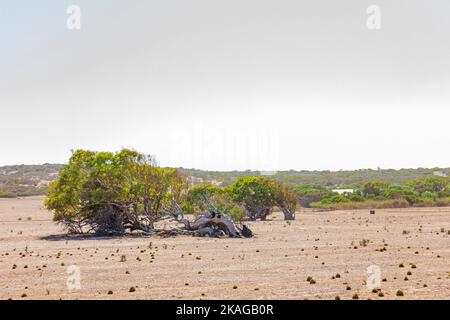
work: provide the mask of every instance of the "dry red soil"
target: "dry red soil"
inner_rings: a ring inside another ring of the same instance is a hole
[[[302,211],[297,214],[297,220],[288,223],[282,220],[282,216],[276,213],[267,221],[249,223],[256,236],[251,239],[217,239],[182,236],[170,238],[130,236],[122,238],[100,238],[76,239],[64,237],[64,230],[51,221],[51,213],[42,208],[43,197],[32,197],[20,199],[0,199],[0,299],[238,299],[335,299],[336,295],[343,299],[351,299],[356,295],[361,299],[450,299],[450,208],[435,208],[378,210],[372,216],[368,210],[323,212]],[[374,265],[380,268],[381,289],[374,293],[367,286],[367,268]],[[80,268],[80,289],[71,289],[67,287],[68,269],[72,264]],[[397,296],[398,289],[403,292],[403,296]],[[307,277],[312,277],[314,281],[308,282]]]

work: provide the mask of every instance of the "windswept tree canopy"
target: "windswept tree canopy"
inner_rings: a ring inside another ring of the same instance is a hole
[[[437,193],[441,196],[447,196],[450,192],[450,188],[449,179],[445,177],[433,176],[432,177],[428,177],[424,179],[414,181],[409,184],[414,188],[414,190],[420,193],[429,192]]]
[[[212,185],[200,185],[191,188],[188,192],[186,200],[187,205],[192,213],[202,213],[213,210],[226,213],[235,220],[242,220],[246,214],[244,208],[233,202],[233,201],[230,195],[225,189]]]
[[[299,199],[296,193],[291,190],[291,189],[280,183],[278,181],[272,180],[272,186],[275,198],[275,202],[279,209],[283,212],[285,220],[295,220],[295,213],[297,205]]]
[[[286,220],[293,220],[295,217],[295,211],[298,200],[297,195],[285,186],[273,179],[262,177],[241,177],[236,182],[236,183],[227,187],[227,191],[235,202],[240,204],[247,210],[249,219],[252,220],[260,219],[264,220],[271,211],[274,206],[278,206],[283,212]]]
[[[260,219],[264,220],[271,211],[275,204],[275,194],[271,186],[271,180],[263,177],[241,177],[232,185],[227,188],[227,190],[235,202],[240,204],[247,210],[249,219],[252,220]]]
[[[363,194],[367,196],[367,195],[375,197],[380,196],[383,191],[389,186],[389,183],[382,181],[376,180],[378,181],[369,181],[364,184],[363,189]]]
[[[187,184],[175,169],[165,169],[157,167],[152,158],[131,150],[125,149],[116,153],[79,150],[74,152],[68,163],[61,171],[59,177],[52,185],[45,204],[47,208],[54,211],[54,220],[63,224],[72,232],[80,233],[94,231],[101,234],[122,233],[126,230],[140,230],[150,232],[154,227],[154,223],[167,213],[165,209],[175,200],[181,201],[186,191]]]
[[[297,195],[276,180],[263,177],[242,177],[225,189],[211,185],[197,186],[189,189],[186,180],[174,169],[166,169],[157,166],[153,158],[129,149],[124,149],[119,152],[97,152],[85,150],[78,150],[73,153],[67,165],[62,168],[58,178],[51,186],[45,206],[54,212],[54,220],[62,224],[72,233],[122,234],[128,231],[138,230],[150,234],[162,231],[155,228],[155,223],[164,219],[169,219],[185,226],[175,232],[196,232],[199,227],[208,234],[219,234],[217,228],[231,236],[239,236],[240,232],[232,220],[252,219],[265,219],[275,205],[283,211],[286,220],[294,220],[297,201]],[[195,214],[195,221],[190,220],[185,216],[189,213]]]

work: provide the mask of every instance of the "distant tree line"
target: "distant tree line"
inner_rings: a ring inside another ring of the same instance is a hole
[[[420,206],[443,206],[450,205],[450,181],[448,177],[430,176],[422,179],[407,181],[403,183],[390,183],[380,180],[368,181],[360,185],[355,184],[351,186],[354,190],[352,192],[341,194],[333,192],[328,188],[315,184],[294,185],[292,188],[298,195],[300,204],[305,207],[332,209],[345,209],[358,208],[381,207],[397,207]]]
[[[434,171],[441,171],[450,172],[450,168],[420,168],[416,169],[402,169],[398,170],[392,169],[370,169],[348,170],[333,171],[325,170],[320,171],[294,170],[277,171],[273,178],[274,178],[286,184],[297,185],[319,185],[323,187],[345,187],[355,185],[361,185],[368,181],[375,181],[380,180],[391,184],[402,183],[415,180],[419,180],[433,175]],[[259,176],[262,174],[258,171],[228,171],[226,172],[179,168],[180,174],[187,177],[192,176],[201,179],[206,182],[211,181],[218,181],[225,186],[233,183],[239,178],[245,176]]]
[[[450,168],[420,168],[416,169],[402,169],[398,170],[388,169],[368,169],[333,171],[308,171],[304,170],[300,171],[293,170],[283,171],[278,171],[272,178],[286,185],[297,186],[301,188],[306,185],[313,186],[317,186],[329,190],[335,188],[359,188],[365,183],[369,181],[382,181],[391,184],[403,184],[410,181],[420,180],[432,176],[435,171],[440,171],[449,172]],[[21,165],[0,167],[0,197],[12,197],[34,195],[44,195],[48,190],[48,182],[54,181],[58,176],[60,169],[65,165],[57,164],[46,164],[42,165]],[[177,168],[177,172],[191,183],[198,185],[203,184],[210,184],[219,185],[223,187],[234,184],[239,178],[248,177],[261,177],[261,172],[248,170],[244,171],[229,171],[225,172],[217,171],[208,171],[195,169]],[[308,191],[312,193],[317,193],[317,191]]]

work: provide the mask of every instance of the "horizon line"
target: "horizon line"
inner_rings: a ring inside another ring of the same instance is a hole
[[[375,168],[367,168],[345,169],[288,169],[270,170],[248,169],[238,170],[240,169],[224,170],[216,170],[196,168],[189,168],[181,166],[167,166],[159,165],[160,167],[165,168],[175,169],[192,170],[208,172],[218,172],[222,173],[239,172],[259,172],[260,174],[265,173],[271,173],[288,172],[292,171],[297,172],[334,172],[357,171],[371,170],[374,171],[386,171],[417,170],[423,169],[432,170],[450,170],[450,166],[446,167],[437,166],[429,167],[402,167],[397,169],[395,168],[383,168],[379,167]],[[0,168],[10,167],[17,166],[32,166],[55,165],[66,165],[66,163],[56,163],[47,162],[43,163],[34,163],[28,164],[24,163],[18,164],[0,164]]]

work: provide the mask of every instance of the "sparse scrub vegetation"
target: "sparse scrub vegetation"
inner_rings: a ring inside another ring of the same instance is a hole
[[[446,206],[450,205],[450,191],[449,178],[433,176],[430,176],[419,180],[407,181],[402,183],[390,184],[385,181],[368,181],[360,185],[354,185],[354,192],[349,194],[340,194],[334,193],[317,201],[307,204],[314,208],[334,210],[345,210],[371,208],[404,208],[412,206],[420,207],[423,206]]]
[[[364,239],[360,241],[359,242],[360,246],[365,247],[370,243],[370,240]]]
[[[432,168],[430,169],[374,170],[338,171],[278,171],[271,180],[278,181],[287,186],[295,192],[295,199],[301,206],[332,210],[375,208],[401,208],[411,206],[450,206],[450,198],[449,178],[432,175],[434,171],[449,171],[449,168]],[[54,181],[64,166],[57,164],[44,164],[46,165],[20,166],[12,166],[0,167],[0,197],[12,197],[45,194],[49,189],[49,182]],[[195,177],[196,184],[209,185],[213,182],[223,187],[231,185],[244,178],[264,178],[259,171],[231,172],[219,172],[180,168],[176,171],[187,180]],[[336,188],[353,189],[353,193],[340,195],[331,191]],[[291,197],[290,193],[286,193],[287,199]]]
[[[166,221],[167,213],[175,204],[190,219],[200,217],[212,207],[227,213],[236,221],[267,219],[266,212],[286,206],[288,214],[293,213],[298,202],[311,206],[319,202],[331,209],[354,205],[362,206],[402,200],[407,207],[417,206],[425,197],[430,205],[437,202],[448,191],[441,179],[424,182],[380,183],[366,184],[362,181],[347,187],[355,190],[354,194],[337,194],[332,191],[334,181],[318,186],[288,186],[273,178],[246,176],[238,177],[226,186],[219,183],[191,186],[178,170],[160,168],[148,158],[139,161],[134,159],[143,156],[127,149],[115,154],[93,152],[74,166],[65,166],[49,194],[57,218],[63,223],[70,220],[85,233],[122,235],[129,232],[139,232],[124,238],[104,238],[91,240],[87,237],[68,237],[48,220],[49,215],[41,206],[42,198],[31,199],[3,200],[7,220],[11,225],[4,237],[8,241],[21,238],[19,244],[8,243],[9,252],[0,252],[0,258],[10,276],[24,278],[18,287],[11,286],[5,297],[19,298],[23,291],[33,298],[41,298],[52,285],[47,280],[48,274],[66,278],[65,266],[75,263],[84,267],[98,263],[105,266],[104,283],[97,286],[91,277],[86,277],[87,296],[109,295],[105,298],[142,297],[150,287],[155,297],[192,298],[192,294],[217,298],[212,288],[200,288],[226,267],[227,278],[217,286],[234,290],[234,294],[262,297],[270,295],[272,290],[271,277],[285,281],[286,289],[298,296],[299,292],[309,297],[326,298],[360,298],[395,297],[398,287],[402,289],[408,298],[437,296],[443,294],[435,289],[450,277],[449,269],[441,270],[446,261],[445,249],[448,238],[448,209],[381,210],[369,216],[369,210],[319,213],[309,210],[297,221],[279,221],[278,217],[266,222],[250,222],[249,226],[262,233],[250,241],[237,240],[195,239],[188,237],[165,239],[180,223],[171,216]],[[362,278],[361,256],[367,261],[382,261],[383,275],[389,275],[389,281],[383,290],[373,289],[364,294],[366,282]],[[260,263],[274,271],[281,266],[288,276],[275,275],[271,272],[248,278],[241,272]],[[168,231],[157,237],[143,237],[141,232],[151,234],[153,230]],[[291,284],[289,280],[298,275],[307,282]],[[67,297],[55,289],[48,298]],[[40,203],[33,208],[34,212],[22,205],[26,202]],[[256,196],[259,192],[269,197],[270,202]],[[174,278],[176,273],[189,273],[189,276]],[[176,285],[177,292],[166,292]],[[314,196],[323,197],[307,202]],[[17,235],[19,230],[23,231],[22,238]],[[300,260],[304,269],[297,268]],[[74,194],[77,201],[70,202]],[[42,216],[36,214],[38,206]],[[139,223],[149,227],[143,229]],[[320,277],[315,279],[307,274]],[[208,266],[217,267],[217,271]]]

